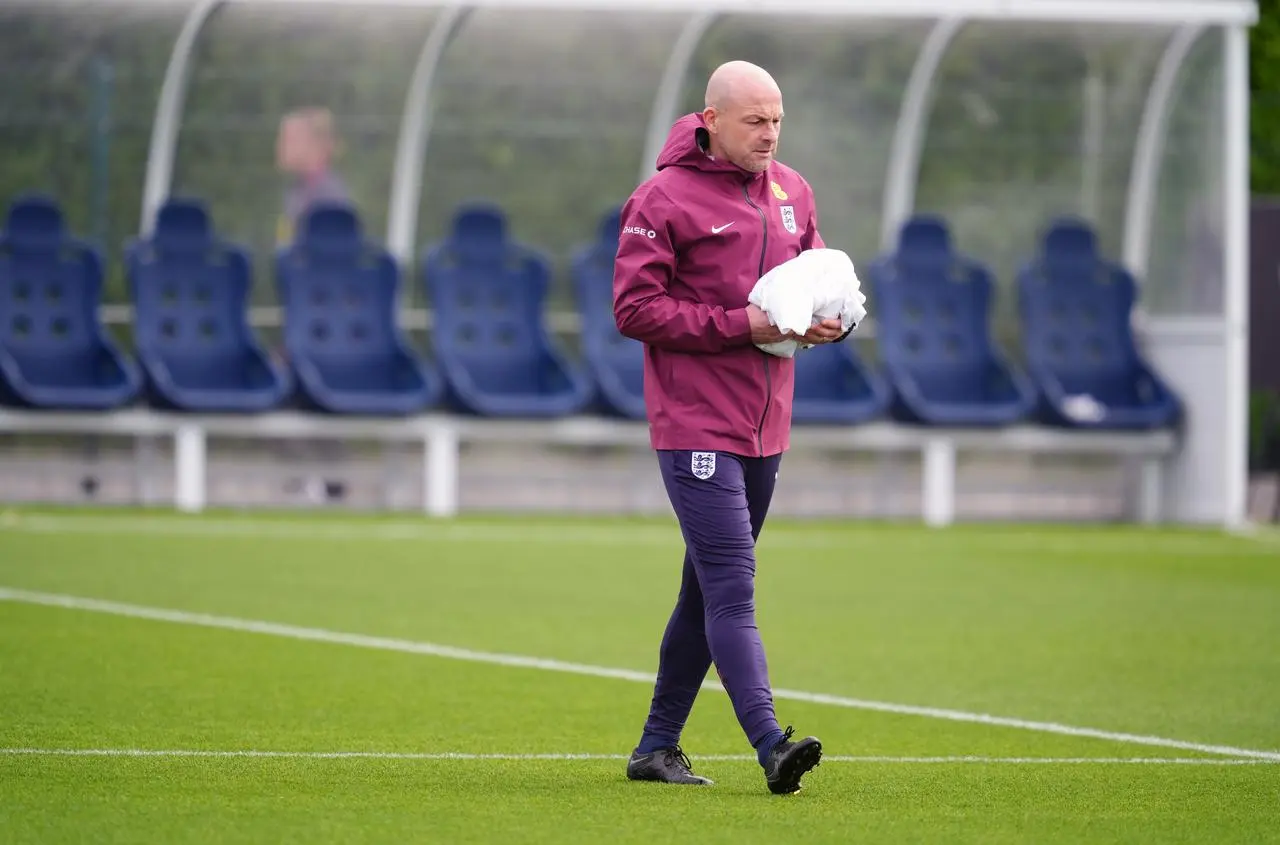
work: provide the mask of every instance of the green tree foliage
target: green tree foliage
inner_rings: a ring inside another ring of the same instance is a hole
[[[1251,178],[1253,191],[1258,194],[1280,194],[1280,0],[1257,0],[1260,13],[1259,21],[1250,34],[1251,134],[1252,155],[1251,164]]]

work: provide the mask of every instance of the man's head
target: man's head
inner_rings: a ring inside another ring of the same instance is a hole
[[[759,172],[768,168],[775,156],[783,117],[782,99],[779,87],[768,72],[756,65],[743,61],[732,61],[719,66],[708,79],[703,117],[709,131],[711,155],[725,159],[751,172]]]
[[[327,109],[311,108],[288,113],[282,120],[277,141],[277,164],[282,171],[303,175],[320,173],[328,169],[336,150],[332,115]]]

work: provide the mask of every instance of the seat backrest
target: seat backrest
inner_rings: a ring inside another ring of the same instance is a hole
[[[1040,255],[1025,265],[1018,276],[1019,307],[1028,362],[1061,373],[1118,373],[1130,371],[1138,359],[1130,322],[1137,287],[1130,273],[1099,255],[1094,231],[1083,221],[1068,218],[1055,221],[1046,231],[1041,243]]]
[[[102,346],[103,334],[97,314],[101,296],[102,264],[98,251],[66,233],[60,207],[47,197],[29,197],[16,200],[10,207],[0,239],[0,346],[18,356],[48,358],[86,355]]]
[[[953,251],[945,224],[936,217],[917,217],[904,224],[896,252],[877,259],[869,269],[877,312],[877,335],[884,360],[897,365],[940,372],[972,371],[984,367],[994,356],[988,321],[992,284],[990,273],[984,266]]]
[[[214,233],[208,213],[200,202],[187,200],[170,200],[159,210],[152,236],[134,241],[126,249],[126,268],[135,309],[135,338],[139,349],[171,358],[224,358],[239,355],[251,341],[246,310],[251,283],[251,265],[246,249],[220,241]]]
[[[625,336],[618,330],[613,311],[613,276],[621,225],[621,207],[615,207],[602,216],[595,239],[578,250],[572,258],[571,271],[575,296],[582,327],[583,351],[589,362],[610,371],[625,391],[636,397],[643,395],[644,347],[640,342]]]
[[[841,344],[821,344],[796,353],[794,370],[794,395],[797,400],[825,400],[838,399],[845,395],[846,380],[853,369],[848,362],[849,351]]]
[[[314,204],[302,217],[297,240],[277,254],[276,274],[279,297],[285,312],[285,342],[290,354],[325,361],[354,361],[384,359],[397,353],[402,345],[395,317],[400,278],[397,264],[385,247],[365,240],[356,210],[343,202]]]
[[[423,263],[424,289],[438,318],[433,330],[435,344],[441,356],[469,362],[532,361],[540,358],[549,344],[542,313],[550,277],[550,263],[540,253],[508,237],[505,215],[493,205],[473,204],[462,207],[455,216],[450,237],[430,249]]]
[[[622,336],[618,330],[613,311],[613,281],[614,265],[619,241],[621,208],[614,208],[603,216],[595,240],[579,249],[572,258],[571,273],[576,301],[585,339],[590,347],[609,358],[630,359],[637,358],[635,347],[638,343]]]
[[[621,209],[614,208],[603,216],[595,239],[577,251],[573,257],[571,268],[575,295],[580,313],[584,320],[606,319],[613,324],[613,271],[619,242]]]

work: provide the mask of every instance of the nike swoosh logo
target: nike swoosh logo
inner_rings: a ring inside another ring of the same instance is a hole
[[[733,225],[733,222],[719,226],[713,226],[710,231],[714,234],[718,234],[729,227]]]

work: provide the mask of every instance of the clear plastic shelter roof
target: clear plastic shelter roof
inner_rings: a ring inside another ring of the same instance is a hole
[[[276,172],[275,141],[281,115],[298,106],[321,106],[331,111],[343,148],[338,167],[370,235],[381,237],[404,262],[447,233],[454,210],[469,199],[490,199],[508,211],[512,233],[564,260],[653,168],[657,151],[675,117],[700,107],[706,75],[718,62],[738,57],[761,63],[779,79],[788,111],[779,154],[815,185],[825,239],[864,261],[893,242],[899,223],[915,210],[946,216],[958,246],[988,261],[1006,283],[1050,218],[1072,213],[1095,223],[1105,250],[1124,259],[1148,281],[1143,303],[1159,313],[1222,312],[1227,32],[1257,20],[1253,0],[585,0],[372,0],[0,0],[0,11],[78,18],[84,8],[130,10],[122,22],[149,8],[168,21],[181,20],[158,80],[149,144],[114,148],[116,178],[144,169],[141,222],[113,222],[110,232],[149,228],[155,209],[171,192],[206,198],[219,228],[262,251],[279,240],[284,181]],[[88,168],[92,155],[66,164]]]
[[[474,8],[551,9],[693,13],[701,12],[869,17],[888,19],[959,17],[971,19],[1094,21],[1098,22],[1251,24],[1257,21],[1256,0],[697,0],[646,0],[642,3],[631,0],[472,0],[459,4]],[[227,0],[226,2],[341,3],[345,0]],[[386,5],[451,5],[425,0],[383,0]],[[160,4],[175,0],[152,0]]]

